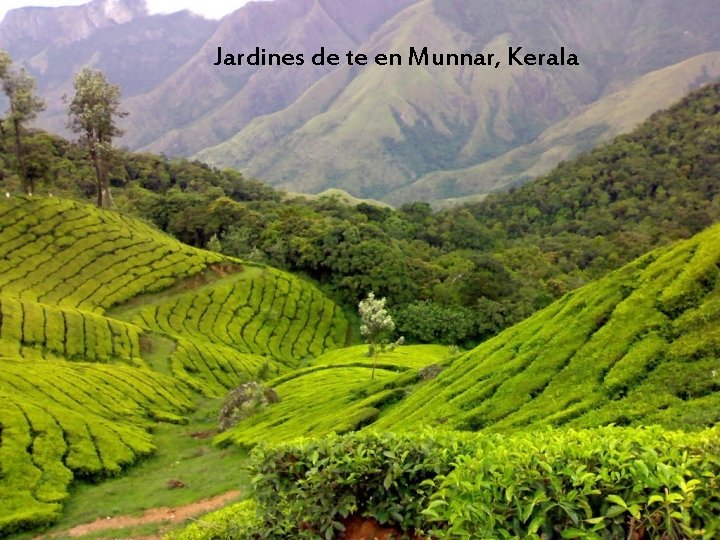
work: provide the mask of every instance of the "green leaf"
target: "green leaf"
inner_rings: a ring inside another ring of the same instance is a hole
[[[607,510],[605,515],[609,518],[613,518],[619,515],[624,514],[627,510],[627,508],[615,505],[613,506],[612,506]]]
[[[539,515],[541,516],[537,516],[533,519],[528,527],[527,533],[532,534],[536,533],[543,524],[545,521],[545,516]]]
[[[565,530],[561,533],[562,538],[580,538],[586,535],[586,531],[581,530],[581,529],[574,528],[570,528]]]
[[[606,496],[606,500],[610,502],[614,503],[626,509],[628,508],[626,503],[625,502],[620,496],[613,494]]]
[[[385,478],[383,483],[384,489],[389,490],[392,485],[393,481],[392,474],[388,473]]]

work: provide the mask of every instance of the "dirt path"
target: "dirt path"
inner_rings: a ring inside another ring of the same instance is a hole
[[[58,534],[73,537],[80,537],[100,531],[116,529],[121,529],[139,526],[152,523],[171,522],[180,522],[186,519],[223,507],[241,495],[241,491],[231,491],[224,494],[176,508],[163,507],[147,510],[143,515],[136,517],[122,516],[103,519],[99,518],[93,522],[80,525]]]

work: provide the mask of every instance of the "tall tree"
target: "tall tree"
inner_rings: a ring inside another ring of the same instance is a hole
[[[45,101],[36,94],[36,80],[23,69],[17,70],[12,70],[12,61],[9,55],[4,51],[0,51],[0,81],[4,93],[8,99],[9,105],[8,113],[5,119],[9,124],[12,130],[18,169],[25,193],[32,193],[34,189],[34,179],[28,176],[25,158],[25,148],[23,142],[23,136],[27,123],[35,119],[38,113],[45,109]]]
[[[126,117],[127,113],[120,110],[121,91],[119,86],[110,84],[102,72],[85,67],[76,76],[74,82],[75,93],[71,100],[65,97],[68,108],[68,128],[80,136],[80,142],[86,149],[95,170],[97,185],[97,203],[99,207],[112,205],[112,199],[108,177],[109,158],[113,150],[112,139],[119,136],[124,132],[115,123],[120,118]]]

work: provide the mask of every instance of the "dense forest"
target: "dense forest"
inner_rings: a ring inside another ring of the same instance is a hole
[[[693,235],[720,218],[720,82],[700,89],[669,110],[657,113],[635,131],[557,168],[544,178],[475,203],[435,212],[426,202],[409,203],[397,209],[366,203],[350,205],[336,197],[292,197],[232,170],[221,170],[188,160],[116,150],[108,158],[108,175],[116,209],[145,219],[188,244],[295,272],[310,278],[349,309],[370,291],[387,298],[398,324],[396,330],[408,340],[470,346],[523,319],[573,289],[599,277],[658,245]],[[25,173],[36,187],[36,196],[59,195],[84,200],[94,200],[97,190],[94,170],[82,146],[46,132],[30,130],[24,138]],[[22,183],[11,130],[3,129],[0,135],[0,184],[9,193],[20,191]]]

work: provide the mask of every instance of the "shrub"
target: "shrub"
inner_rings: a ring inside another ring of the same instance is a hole
[[[190,525],[180,531],[169,534],[166,538],[170,540],[238,540],[251,538],[258,526],[258,517],[256,505],[253,500],[246,500],[239,503],[231,505],[223,509],[198,518]]]
[[[512,435],[433,432],[406,435],[357,433],[271,447],[259,446],[252,454],[253,483],[260,516],[255,538],[338,538],[351,518],[368,518],[411,535],[466,539],[489,538],[704,538],[715,537],[720,529],[720,429],[692,434],[666,431],[660,428],[634,429],[612,427],[582,431],[564,430]]]
[[[268,406],[279,401],[279,397],[276,391],[271,388],[267,388],[256,382],[249,382],[242,385],[231,392],[226,399],[220,412],[219,419],[219,427],[222,432],[232,427],[240,421],[251,416],[264,409]]]
[[[333,435],[326,438],[276,446],[260,445],[253,450],[251,469],[256,497],[262,516],[259,538],[333,538],[344,529],[344,522],[351,516],[372,518],[382,524],[408,532],[425,529],[429,523],[423,512],[434,490],[432,480],[438,475],[448,474],[457,455],[469,452],[474,446],[474,435],[448,435],[437,434],[409,435],[354,433],[342,436]]]
[[[435,520],[434,536],[470,539],[491,537],[554,538],[705,538],[716,537],[720,529],[720,431],[716,429],[694,434],[666,432],[659,428],[639,429],[604,428],[590,431],[564,431],[517,435],[506,438],[490,436],[494,441],[473,454],[459,457],[457,469],[444,478],[438,479],[439,487],[424,513]]]

